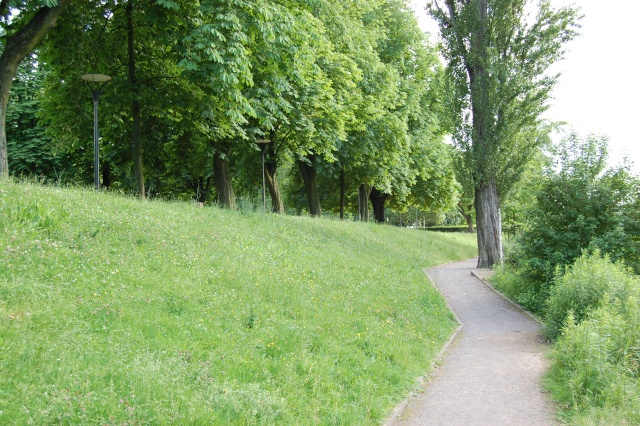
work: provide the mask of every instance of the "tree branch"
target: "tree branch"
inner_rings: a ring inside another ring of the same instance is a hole
[[[30,21],[11,36],[7,36],[3,52],[0,58],[0,68],[10,67],[14,72],[20,62],[26,57],[45,36],[52,27],[62,11],[72,0],[59,0],[58,6],[52,8],[46,7],[40,8]],[[3,0],[2,4],[4,8],[5,1]]]

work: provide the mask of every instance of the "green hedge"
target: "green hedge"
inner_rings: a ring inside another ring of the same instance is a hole
[[[467,226],[437,226],[439,227],[435,227],[419,228],[421,229],[429,231],[440,232],[469,233],[469,230]]]

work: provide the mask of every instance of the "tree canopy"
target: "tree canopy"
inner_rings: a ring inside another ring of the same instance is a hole
[[[90,182],[92,156],[90,86],[78,77],[85,73],[109,74],[113,79],[103,87],[100,99],[100,154],[102,187],[135,192],[141,197],[154,196],[189,198],[234,208],[238,191],[242,197],[256,197],[261,180],[257,139],[269,139],[265,149],[265,175],[272,211],[283,213],[285,209],[280,180],[284,177],[286,195],[303,189],[307,212],[318,216],[324,209],[344,213],[345,206],[360,206],[363,219],[367,219],[370,202],[377,220],[383,221],[386,206],[401,210],[411,207],[442,210],[450,207],[457,197],[458,188],[451,170],[450,151],[444,144],[443,71],[435,47],[429,44],[405,0],[291,2],[287,0],[234,1],[130,0],[92,0],[64,9],[35,56],[45,79],[36,101],[41,111],[38,122],[55,148],[69,162],[70,180]],[[30,144],[11,145],[16,156]]]

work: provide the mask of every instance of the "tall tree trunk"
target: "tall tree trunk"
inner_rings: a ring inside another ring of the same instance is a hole
[[[318,189],[317,186],[317,173],[314,165],[315,159],[315,155],[308,155],[309,163],[301,160],[298,161],[299,168],[301,172],[306,189],[310,212],[311,215],[317,217],[321,216],[321,209]]]
[[[9,175],[6,129],[6,113],[12,84],[19,65],[24,59],[37,45],[53,27],[63,9],[69,4],[71,0],[58,0],[58,6],[53,8],[45,7],[40,8],[24,26],[11,35],[4,35],[4,48],[0,57],[0,178]],[[3,7],[8,7],[4,0]]]
[[[265,162],[265,179],[267,188],[268,188],[272,203],[272,212],[279,214],[283,214],[285,213],[283,201],[282,196],[277,178],[277,163],[269,161]]]
[[[131,143],[133,163],[137,189],[140,199],[145,199],[145,189],[142,154],[141,119],[141,106],[139,96],[139,85],[136,75],[136,68],[134,43],[133,0],[129,0],[126,6],[128,49],[128,72],[132,95],[132,139]]]
[[[469,233],[474,233],[475,231],[473,222],[473,218],[471,214],[463,214],[463,216],[467,222],[468,230]]]
[[[479,23],[472,36],[472,47],[471,62],[467,66],[470,79],[471,91],[473,138],[473,147],[475,160],[482,173],[489,173],[484,176],[476,176],[475,198],[477,238],[479,259],[478,268],[490,268],[495,264],[501,264],[503,259],[500,202],[495,179],[489,170],[494,167],[487,153],[491,148],[487,133],[487,117],[489,105],[489,88],[484,60],[488,56],[485,36],[487,23],[488,5],[487,0],[478,0],[478,15]]]
[[[360,221],[369,222],[369,196],[371,192],[372,187],[367,185],[362,184],[359,188],[358,198],[359,204],[359,217]]]
[[[108,190],[110,186],[111,178],[111,173],[110,164],[107,160],[107,162],[104,162],[101,168],[102,172],[102,186],[103,188]]]
[[[345,173],[344,166],[340,171],[340,202],[339,200],[340,206],[340,220],[344,220],[345,201],[346,187],[345,177]]]
[[[217,200],[220,206],[235,210],[236,202],[231,177],[227,162],[223,157],[219,151],[214,154],[214,176],[217,195]]]
[[[502,238],[501,234],[502,230],[499,198],[495,181],[490,181],[489,183],[475,190],[475,197],[476,219],[478,250],[479,255],[478,268],[490,268],[495,264],[501,264],[503,259]]]
[[[460,213],[466,221],[468,228],[469,233],[473,233],[475,232],[473,222],[473,218],[471,212],[471,207],[473,206],[467,206],[470,208],[465,208],[465,207],[462,203],[458,203],[457,208]]]
[[[385,204],[390,195],[381,192],[374,187],[372,187],[369,198],[370,198],[373,208],[374,217],[376,222],[381,223],[385,223]]]
[[[271,197],[272,211],[277,214],[285,214],[283,199],[277,178],[277,171],[278,165],[276,147],[276,136],[275,131],[270,131],[270,137],[271,143],[268,142],[265,153],[265,181]]]

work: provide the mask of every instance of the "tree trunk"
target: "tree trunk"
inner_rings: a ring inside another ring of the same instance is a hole
[[[317,217],[321,216],[321,209],[318,189],[317,186],[317,174],[314,166],[315,156],[310,154],[308,157],[310,163],[300,160],[298,162],[299,168],[301,172],[306,189],[310,212],[311,215]]]
[[[214,176],[217,194],[217,200],[220,206],[232,209],[236,208],[235,196],[227,161],[222,157],[221,153],[217,152],[214,155]]]
[[[359,188],[358,199],[359,203],[359,217],[360,221],[369,222],[369,196],[371,192],[372,187],[367,185],[362,184]]]
[[[475,232],[473,222],[473,218],[471,212],[471,207],[473,206],[467,206],[470,208],[465,209],[463,204],[459,203],[458,202],[457,208],[460,213],[466,221],[467,223],[469,233],[473,233]]]
[[[370,198],[373,208],[374,217],[376,222],[381,223],[385,223],[385,204],[390,195],[381,192],[374,187],[372,187],[369,198]]]
[[[42,7],[34,14],[30,21],[17,31],[9,36],[4,35],[4,48],[0,57],[0,178],[9,175],[6,129],[6,113],[12,84],[18,67],[23,60],[28,55],[53,27],[63,9],[69,4],[71,0],[59,0],[57,8]],[[3,5],[7,7],[3,0]]]
[[[285,214],[283,199],[277,178],[277,165],[273,164],[267,164],[265,167],[265,178],[267,187],[271,198],[272,208],[272,212],[279,214]]]
[[[467,223],[469,233],[473,233],[475,232],[472,215],[470,214],[463,214],[463,216],[465,219]]]
[[[476,219],[478,250],[479,255],[478,268],[490,268],[496,264],[501,264],[503,259],[502,240],[502,233],[500,205],[497,188],[494,180],[475,190],[475,197]]]
[[[111,178],[111,173],[110,164],[107,160],[107,162],[104,162],[101,168],[102,172],[102,186],[103,188],[108,190],[110,188]]]
[[[268,143],[264,152],[265,156],[264,158],[265,164],[265,182],[271,197],[272,211],[277,214],[283,214],[285,213],[283,200],[277,177],[277,173],[278,165],[276,147],[276,138],[275,131],[270,131],[270,137],[271,143]]]
[[[345,171],[343,167],[340,172],[340,202],[339,200],[340,206],[340,219],[344,221],[345,199],[346,188],[345,177]]]
[[[126,6],[128,45],[128,71],[132,97],[132,139],[131,143],[134,171],[137,189],[140,199],[145,199],[145,189],[142,154],[141,119],[141,106],[139,98],[139,86],[136,75],[136,71],[134,41],[133,0],[129,0]]]

